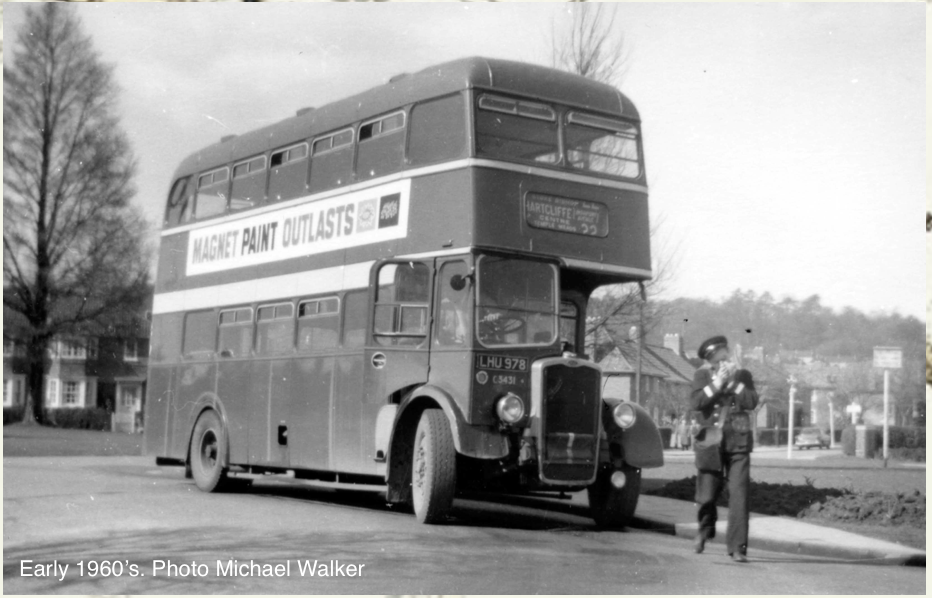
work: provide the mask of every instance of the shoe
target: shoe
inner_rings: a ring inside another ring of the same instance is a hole
[[[747,563],[748,561],[747,556],[741,553],[734,553],[730,555],[735,562],[742,563]]]
[[[703,553],[704,549],[706,538],[704,534],[700,532],[696,537],[694,546],[696,554]]]

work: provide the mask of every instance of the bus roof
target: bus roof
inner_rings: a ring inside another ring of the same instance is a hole
[[[415,73],[394,76],[386,83],[350,97],[338,100],[316,109],[302,110],[296,115],[269,126],[246,133],[209,146],[185,158],[176,171],[175,178],[259,154],[341,128],[365,119],[376,116],[415,102],[471,88],[490,89],[576,107],[613,116],[621,116],[636,121],[639,117],[634,104],[614,87],[573,74],[546,67],[498,59],[471,57],[432,66]]]

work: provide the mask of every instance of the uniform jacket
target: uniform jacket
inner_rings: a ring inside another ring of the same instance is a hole
[[[717,391],[712,383],[713,371],[711,364],[705,364],[695,372],[690,399],[690,405],[702,433],[702,429],[720,426],[723,436],[723,450],[728,453],[747,453],[753,449],[753,437],[750,425],[751,411],[757,406],[759,399],[757,392],[753,388],[740,384],[729,383]],[[726,421],[720,422],[723,411],[726,412]]]

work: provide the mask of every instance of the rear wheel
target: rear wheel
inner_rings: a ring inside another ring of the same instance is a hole
[[[214,492],[220,490],[226,478],[226,472],[222,465],[222,452],[224,448],[222,423],[217,413],[212,410],[207,410],[200,415],[195,425],[190,450],[189,461],[193,478],[198,488],[206,492]]]
[[[414,512],[419,522],[431,524],[442,521],[451,511],[456,481],[456,455],[452,435],[446,417],[440,409],[427,409],[422,414],[415,434],[412,464],[412,493]]]
[[[615,470],[611,468],[604,468],[599,471],[595,483],[588,488],[588,495],[591,515],[599,528],[620,528],[629,524],[634,515],[639,498],[641,483],[641,470],[624,464],[621,471],[625,476],[625,485],[619,489],[612,484],[611,478]]]

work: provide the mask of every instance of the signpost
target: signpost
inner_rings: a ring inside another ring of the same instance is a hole
[[[889,429],[889,375],[890,369],[898,369],[902,368],[902,349],[898,347],[874,347],[874,354],[873,367],[884,368],[884,393],[883,426],[883,451],[884,465],[886,468],[888,456]]]
[[[791,375],[787,382],[790,384],[789,394],[788,413],[788,434],[787,459],[792,459],[794,422],[794,411],[795,395],[797,391],[796,385],[797,381],[795,377]]]

